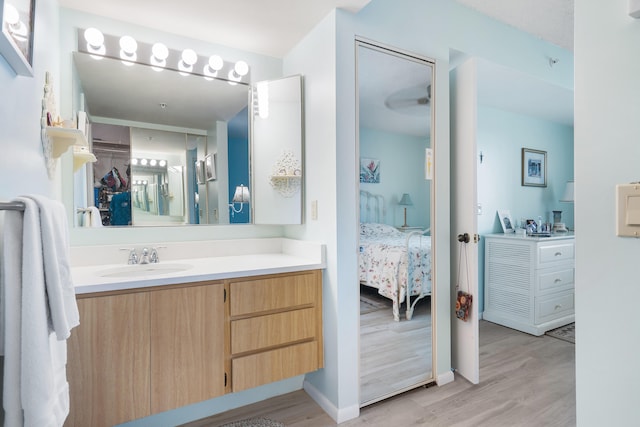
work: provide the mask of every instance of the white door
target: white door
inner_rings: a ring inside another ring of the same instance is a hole
[[[452,309],[451,329],[452,335],[452,368],[472,383],[477,384],[479,380],[478,270],[477,215],[476,146],[477,118],[477,68],[475,59],[470,59],[451,71],[450,79],[451,95],[451,155],[452,159],[451,172],[451,231],[452,235],[451,252],[451,302],[455,305],[458,289],[468,292],[473,296],[469,319],[464,322],[456,317],[456,309]],[[469,238],[469,243],[459,242],[457,237],[466,233]]]

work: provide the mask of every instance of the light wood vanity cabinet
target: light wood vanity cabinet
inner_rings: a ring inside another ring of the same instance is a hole
[[[219,396],[226,392],[225,377],[225,357],[226,353],[224,283],[197,283],[154,288],[150,290],[128,290],[115,295],[87,294],[78,296],[81,323],[73,332],[69,341],[67,371],[70,388],[70,414],[64,426],[93,427],[110,426]]]
[[[322,283],[320,270],[293,274],[258,277],[234,280],[230,284],[230,321],[232,389],[235,392],[306,373],[323,367],[322,322]]]
[[[77,299],[81,324],[74,329],[68,341],[67,377],[70,388],[70,412],[64,426],[111,426],[135,419],[150,415],[150,310],[148,293],[81,298]]]
[[[65,426],[111,426],[157,413],[316,370],[323,366],[322,327],[322,276],[319,270],[210,282],[204,282],[78,295],[81,324],[73,330],[68,343],[68,359],[67,374],[70,387],[70,411]]]

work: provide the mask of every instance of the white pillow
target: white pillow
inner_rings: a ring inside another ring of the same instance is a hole
[[[396,228],[392,226],[387,224],[375,223],[360,223],[360,234],[364,236],[375,236],[388,235],[400,233]]]

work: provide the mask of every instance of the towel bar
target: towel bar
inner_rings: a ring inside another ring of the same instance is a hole
[[[0,202],[0,210],[24,211],[25,207],[24,203],[20,202]]]

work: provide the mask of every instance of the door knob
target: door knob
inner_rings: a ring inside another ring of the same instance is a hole
[[[465,234],[459,234],[457,237],[458,242],[465,243],[469,243],[470,241],[470,237],[468,233],[463,233]]]

